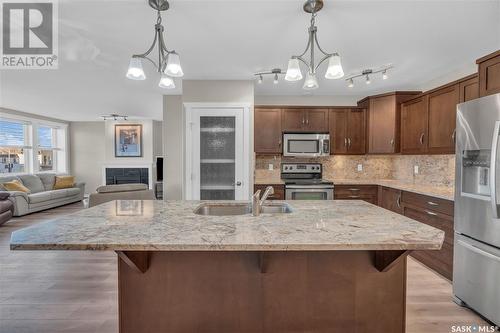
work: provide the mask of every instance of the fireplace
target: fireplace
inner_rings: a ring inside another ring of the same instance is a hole
[[[150,172],[149,168],[137,167],[105,167],[105,184],[108,185],[119,184],[123,184],[142,183],[150,186]]]

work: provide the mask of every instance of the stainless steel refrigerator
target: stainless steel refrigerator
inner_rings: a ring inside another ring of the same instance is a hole
[[[457,108],[455,201],[455,232],[453,289],[456,301],[473,309],[500,327],[500,155],[500,93],[460,104]]]

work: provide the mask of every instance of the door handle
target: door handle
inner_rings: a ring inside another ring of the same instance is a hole
[[[490,194],[492,209],[492,213],[494,218],[498,219],[499,214],[498,211],[497,199],[496,190],[496,171],[497,167],[496,167],[498,148],[498,144],[500,132],[500,121],[496,121],[495,123],[492,141],[491,153],[490,168]]]
[[[424,133],[422,133],[419,140],[421,145],[425,144],[424,143]]]
[[[235,182],[237,183],[232,183],[233,187],[234,185],[238,186],[241,186],[242,184],[242,182],[240,181]]]

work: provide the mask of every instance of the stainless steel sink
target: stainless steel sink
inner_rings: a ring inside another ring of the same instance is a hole
[[[250,203],[201,203],[193,212],[198,215],[222,216],[241,215],[252,214],[252,208]],[[271,204],[266,204],[261,207],[261,214],[276,214],[291,213],[293,210],[289,204],[285,203],[269,203]]]

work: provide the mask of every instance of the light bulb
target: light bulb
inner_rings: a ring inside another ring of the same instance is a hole
[[[274,80],[273,82],[275,85],[279,83],[278,75],[279,74],[275,73]]]
[[[160,88],[169,89],[173,89],[175,88],[175,84],[172,78],[166,75],[167,74],[162,74],[161,78],[159,82],[159,86]]]
[[[303,89],[308,90],[313,90],[318,88],[319,86],[315,74],[310,73],[308,72],[306,76],[306,78],[304,82]]]
[[[300,68],[299,64],[298,59],[294,58],[291,58],[288,63],[288,66],[287,71],[285,76],[285,80],[290,81],[298,81],[302,79],[303,77]]]
[[[382,73],[382,79],[385,80],[388,78],[387,70],[384,70]]]
[[[145,74],[143,70],[141,59],[138,57],[132,57],[130,61],[128,70],[126,74],[126,77],[133,80],[145,80],[146,78]]]
[[[333,54],[329,59],[328,68],[325,74],[325,78],[330,79],[338,79],[343,77],[344,76],[344,72],[341,64],[341,60],[339,55],[337,54]]]
[[[262,75],[259,75],[258,82],[257,80],[258,84],[262,84],[263,80],[263,79]]]
[[[370,75],[366,75],[366,81],[365,82],[367,85],[371,83],[369,76]]]
[[[171,77],[181,77],[184,75],[181,67],[179,55],[178,55],[175,51],[168,54],[167,63],[164,73]]]
[[[348,86],[349,88],[353,88],[354,87],[354,83],[352,78],[348,80],[350,81],[349,82]]]

